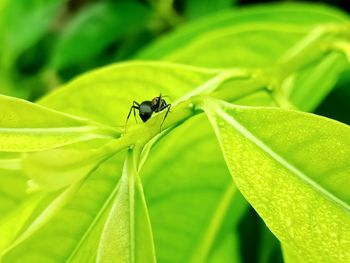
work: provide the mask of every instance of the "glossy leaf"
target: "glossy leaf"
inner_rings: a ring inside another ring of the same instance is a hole
[[[56,190],[74,183],[78,181],[91,172],[96,166],[115,153],[110,145],[112,143],[110,139],[98,139],[80,142],[53,149],[27,154],[23,159],[23,168],[27,176],[32,179],[34,184],[45,190]]]
[[[1,220],[0,229],[2,234],[0,241],[0,259],[6,255],[12,248],[17,246],[27,239],[50,220],[72,197],[75,193],[80,183],[73,185],[62,192],[50,193],[42,192],[28,197],[27,200],[23,201],[20,206],[15,209]]]
[[[234,229],[247,205],[230,181],[231,180],[218,146],[214,134],[202,116],[198,116],[187,121],[160,141],[151,151],[147,160],[141,170],[141,177],[143,182],[151,219],[157,257],[158,262],[202,262],[213,256],[213,262],[235,262],[239,255],[237,240],[237,234]],[[204,149],[211,154],[202,154]],[[225,251],[225,245],[229,247]]]
[[[117,64],[96,70],[77,78],[63,87],[43,98],[39,103],[64,112],[93,120],[112,126],[120,126],[124,129],[126,118],[134,100],[140,102],[151,99],[162,94],[167,96],[166,101],[171,103],[183,96],[188,92],[203,85],[210,80],[218,75],[218,71],[186,66],[177,64],[158,62],[129,62]],[[135,120],[129,119],[129,126]]]
[[[54,50],[51,65],[57,69],[68,67],[87,60],[95,56],[112,43],[121,37],[144,26],[149,16],[150,12],[145,6],[135,1],[111,3],[113,2],[102,2],[91,5],[82,10],[67,26],[62,33]]]
[[[202,86],[217,75],[217,71],[205,70],[190,67],[174,65],[166,63],[141,63],[137,62],[112,67],[85,75],[69,84],[64,88],[53,93],[47,98],[40,102],[58,110],[72,113],[109,124],[117,121],[124,126],[130,103],[134,99],[135,93],[142,100],[153,96],[157,96],[159,91],[166,95],[173,86],[179,87],[169,94],[175,94],[171,97],[176,99],[194,88]],[[61,212],[57,211],[52,219],[34,233],[23,242],[12,248],[6,253],[5,262],[11,262],[17,258],[39,260],[46,256],[41,253],[42,250],[48,251],[47,246],[41,241],[45,238],[50,244],[61,241],[57,240],[58,235],[64,240],[71,240],[63,246],[50,246],[49,250],[56,255],[59,262],[64,257],[68,262],[78,260],[86,262],[94,261],[99,243],[99,239],[117,192],[121,166],[123,162],[123,154],[119,153],[117,157],[106,162],[85,178],[82,188],[68,203]],[[44,164],[42,168],[36,166],[42,177],[50,184],[50,178],[54,175],[53,182],[60,179],[60,170],[63,176],[68,172],[76,172],[73,170],[65,170],[64,163],[56,162],[52,159],[46,159],[48,151],[27,156],[39,164]],[[70,151],[81,150],[90,144],[75,148],[74,144],[50,151],[56,153],[66,149]],[[45,164],[51,164],[50,174],[45,177]],[[62,154],[68,162],[75,163],[76,159],[65,156],[64,150]],[[142,72],[144,80],[130,78],[135,75],[140,76],[137,72]],[[137,92],[141,89],[150,94],[144,97]],[[110,113],[102,109],[101,104],[106,108],[115,111]],[[65,225],[65,229],[56,226]],[[159,79],[154,79],[155,74]],[[89,156],[89,150],[85,154]],[[55,172],[55,166],[59,170]],[[72,224],[73,220],[78,224]]]
[[[212,133],[207,125],[200,120],[192,121],[187,124],[176,133],[153,150],[141,171],[155,237],[157,260],[161,262],[173,259],[179,262],[187,257],[200,260],[207,256],[217,262],[238,258],[238,248],[233,252],[230,246],[239,246],[235,233],[228,233],[239,219],[246,206],[246,202],[228,185],[229,179],[227,172]],[[217,72],[166,63],[133,62],[111,67],[96,71],[75,80],[60,90],[43,99],[41,103],[54,108],[81,116],[87,117],[108,124],[117,122],[123,126],[132,100],[141,101],[157,95],[159,91],[171,97],[166,101],[171,102],[196,87],[202,86],[216,76]],[[182,223],[170,220],[182,213],[184,219],[192,221],[194,209],[198,213],[196,221],[201,223],[197,228],[193,227],[193,233],[188,236],[186,228],[179,232],[178,225],[173,225],[164,231],[164,224]],[[202,146],[209,147],[215,155],[215,167],[222,172],[214,171],[212,158],[196,158],[191,152],[197,151],[200,156]],[[271,103],[271,98],[264,93],[241,101],[241,103]],[[167,164],[173,162],[181,163],[182,169],[170,169],[165,168],[160,164]],[[192,203],[187,197],[192,188],[204,190],[198,190],[198,198],[194,198]],[[199,145],[185,156],[182,152],[183,149],[195,143]],[[163,241],[169,234],[181,239],[180,243],[174,239],[171,244]],[[178,245],[187,244],[192,250],[178,249]],[[111,174],[110,170],[105,171],[102,166],[99,173]],[[210,201],[210,206],[201,202],[204,198]],[[225,211],[230,214],[231,221],[227,222]],[[208,169],[205,175],[201,168],[204,164]],[[167,248],[168,253],[161,251],[166,247],[171,248],[172,254]],[[168,192],[175,197],[170,199],[166,198]],[[221,211],[220,216],[214,217],[216,211]],[[168,173],[159,174],[159,171],[165,169]],[[211,191],[213,181],[217,186]],[[207,241],[198,243],[197,239],[202,239]],[[186,206],[180,203],[181,199],[186,202]],[[83,253],[78,247],[76,253]],[[164,204],[157,202],[160,197]],[[163,215],[166,208],[168,216]],[[213,246],[216,241],[221,245]],[[164,188],[164,181],[169,183]],[[134,77],[142,76],[143,80]],[[101,104],[106,110],[102,111]],[[176,148],[173,141],[177,141]],[[82,201],[76,199],[77,204]],[[155,178],[154,174],[160,175]],[[186,185],[191,182],[190,187]],[[188,171],[185,175],[184,170]]]
[[[322,47],[328,45],[328,42],[322,43],[322,38],[316,39],[313,44],[308,42],[316,32],[312,29],[331,23],[345,23],[349,21],[349,17],[333,9],[323,6],[303,4],[268,5],[254,6],[220,14],[188,25],[160,40],[141,53],[139,57],[165,60],[199,66],[222,68],[238,67],[259,68],[263,69],[277,67],[277,72],[271,81],[270,71],[266,72],[266,85],[270,85],[276,78],[283,83],[283,88],[293,104],[303,110],[311,111],[315,109],[329,92],[334,88],[336,81],[344,70],[349,68],[345,56],[338,53],[323,55]],[[304,66],[293,68],[294,61],[289,61],[284,65],[277,64],[285,57],[307,44],[311,45],[310,52],[319,51],[314,54],[307,54],[302,48],[296,52]]]
[[[21,159],[17,154],[1,153],[0,156],[0,215],[5,215],[19,204],[22,200],[26,198],[26,186],[27,178],[23,174],[21,170]]]
[[[220,30],[236,28],[236,32],[239,33],[245,30],[246,34],[239,36],[247,38],[247,40],[251,39],[249,32],[257,31],[253,29],[258,25],[269,25],[288,24],[294,27],[307,29],[324,23],[341,22],[347,22],[349,19],[347,15],[335,9],[322,5],[294,3],[285,3],[281,4],[271,4],[257,5],[219,13],[180,27],[175,31],[153,43],[139,54],[137,58],[150,59],[164,59],[175,52],[182,50],[185,52],[187,47],[197,41],[205,40],[203,33],[208,36],[216,30]],[[255,46],[251,45],[241,45],[241,51],[245,50],[254,52],[254,48],[261,50],[260,45],[268,48],[263,41],[265,40],[269,42],[270,30],[267,35],[260,34],[255,40]],[[293,34],[288,37],[288,27],[284,30],[282,29],[274,34],[275,38],[279,36],[279,41],[285,41],[283,37],[289,38],[293,38]],[[266,57],[266,61],[274,50],[269,47],[269,52],[260,52],[260,56]],[[215,50],[222,55],[229,55],[229,52],[224,53],[221,47]],[[236,40],[244,44],[244,39],[237,37]],[[206,57],[202,54],[209,55],[203,50],[200,57]],[[224,42],[220,44],[230,48]],[[212,42],[215,40],[208,37]],[[204,49],[205,43],[202,41]],[[234,66],[240,66],[235,63]]]
[[[145,68],[143,63],[130,63],[123,66],[116,67],[112,67],[93,73],[89,74],[84,78],[79,79],[73,82],[64,89],[55,93],[48,98],[48,105],[65,111],[69,110],[69,106],[68,100],[72,100],[73,113],[80,115],[82,113],[89,118],[95,118],[99,121],[112,120],[110,124],[119,121],[125,125],[125,120],[130,104],[124,98],[129,96],[131,102],[133,94],[132,89],[141,89],[144,82],[143,88],[148,88],[149,93],[153,89],[152,84],[156,85],[156,79],[150,80],[154,74],[158,73],[159,79],[164,78],[166,85],[172,84],[181,86],[184,89],[189,89],[195,85],[200,86],[212,83],[211,78],[215,79],[217,72],[213,71],[175,65],[160,63],[144,63],[151,67]],[[114,145],[119,143],[117,141],[111,142],[111,145],[107,144],[108,140],[98,140],[73,144],[66,147],[32,154],[28,155],[24,163],[25,172],[38,184],[46,189],[57,189],[70,184],[75,181],[81,178],[94,168],[98,163],[104,160],[114,153],[115,149]],[[145,73],[143,81],[129,79],[129,74],[133,74],[142,68]],[[105,108],[111,111],[101,111],[101,105],[102,101]],[[120,84],[124,83],[124,86],[115,87],[113,81]],[[111,82],[110,86],[103,84],[107,82]],[[178,88],[177,92],[186,93]],[[94,113],[94,105],[98,111]],[[118,120],[118,116],[122,116],[126,116]],[[120,92],[115,92],[115,89],[120,89]],[[115,106],[115,101],[121,102]],[[148,72],[150,79],[146,78]],[[128,105],[123,108],[120,107],[124,105]],[[150,95],[150,99],[155,95]],[[93,93],[90,89],[94,89]],[[81,105],[89,105],[85,107]]]
[[[117,191],[117,183],[121,175],[122,163],[125,153],[121,152],[92,173],[76,192],[60,210],[55,211],[49,219],[38,229],[22,242],[11,248],[2,258],[3,262],[37,262],[43,261],[48,262],[96,262],[96,254],[100,236],[104,225]],[[32,214],[32,221],[41,214]],[[45,204],[50,205],[50,202]]]
[[[0,61],[4,67],[11,66],[16,58],[26,49],[34,45],[49,28],[56,14],[64,1],[62,0],[52,0],[48,1],[42,0],[35,0],[31,1],[21,0],[14,1],[10,0],[1,0],[0,15]]]
[[[342,54],[336,53],[332,53],[311,64],[299,73],[292,75],[290,79],[286,81],[287,85],[281,87],[286,90],[286,94],[290,93],[290,100],[296,103],[300,110],[310,111],[314,111],[316,108],[325,98],[335,86],[340,76],[348,66],[348,65]]]
[[[5,96],[0,96],[1,109],[0,132],[0,150],[10,152],[29,152],[49,149],[88,139],[108,137],[112,138],[113,130],[99,126],[85,119],[70,116],[26,101]]]
[[[228,166],[236,184],[243,194],[264,220],[273,233],[295,254],[306,262],[316,262],[320,261],[335,262],[348,262],[350,258],[348,247],[350,240],[347,234],[350,230],[349,202],[350,198],[347,186],[349,179],[350,131],[349,126],[315,115],[273,108],[251,107],[240,107],[207,99],[203,106],[207,113],[209,118],[215,129]]]
[[[124,166],[123,173],[119,183],[119,189],[111,211],[104,227],[101,237],[97,258],[97,262],[113,262],[117,261],[124,262],[156,262],[152,231],[142,186],[137,170],[138,155],[136,150],[129,150]]]

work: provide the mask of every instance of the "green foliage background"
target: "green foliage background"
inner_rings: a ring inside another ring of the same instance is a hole
[[[159,137],[139,154],[127,153],[124,147],[143,131],[131,125],[130,134],[121,144],[114,138],[119,138],[132,100],[141,101],[153,98],[160,93],[168,95],[171,103],[188,98],[194,88],[215,92],[214,97],[241,105],[295,107],[301,110],[316,113],[349,124],[350,76],[349,17],[345,12],[322,4],[283,3],[246,5],[246,1],[169,0],[125,1],[0,0],[0,94],[38,102],[38,104],[1,96],[1,128],[10,128],[16,131],[9,135],[5,129],[0,135],[1,158],[0,163],[0,249],[3,262],[184,262],[304,262],[302,256],[309,262],[346,262],[347,253],[342,250],[348,240],[341,235],[349,235],[349,190],[343,187],[349,182],[349,170],[337,173],[333,182],[323,182],[316,174],[348,165],[349,147],[349,126],[309,115],[295,115],[291,112],[234,107],[211,99],[201,101],[198,105],[207,113],[219,139],[219,145],[209,122],[203,114],[182,123],[190,115],[179,105],[179,116],[169,116],[169,123],[175,123],[178,128]],[[271,149],[287,157],[287,161],[306,171],[307,176],[345,203],[344,212],[330,205],[311,190],[298,186],[289,176],[299,174],[291,169],[283,182],[254,177],[259,171],[246,172],[255,165],[244,161],[251,160],[263,163],[277,173],[283,168],[260,155],[259,141],[252,146],[231,130],[221,127],[223,119],[227,127],[252,129],[256,138],[263,138]],[[290,217],[301,224],[289,232],[279,228],[285,220],[281,215]],[[157,123],[149,121],[145,141],[158,133]],[[332,228],[320,229],[323,239],[307,228],[314,223]],[[309,153],[293,155],[305,142],[310,137]],[[305,206],[298,207],[295,199],[288,199],[289,194],[310,197],[299,202]],[[245,199],[233,184],[230,173],[243,170],[235,180]],[[259,86],[284,93],[273,97]],[[133,243],[124,231],[131,228],[136,237]],[[235,87],[247,88],[246,93],[231,93]],[[246,177],[256,182],[255,186],[247,187]],[[135,201],[130,201],[130,191],[136,191]],[[90,70],[123,61],[129,61],[96,70]],[[322,216],[316,206],[330,212]],[[133,209],[124,205],[129,202],[135,202]],[[136,165],[140,170],[142,186],[136,170]],[[304,211],[299,219],[295,211]],[[269,131],[279,135],[272,139]],[[233,116],[242,126],[229,119]],[[266,200],[268,195],[279,197]],[[320,153],[320,148],[331,151]]]

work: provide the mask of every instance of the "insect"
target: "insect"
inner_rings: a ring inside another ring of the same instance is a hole
[[[171,106],[171,104],[167,104],[165,100],[163,98],[161,94],[157,97],[155,97],[150,101],[144,101],[141,103],[139,103],[135,101],[133,101],[133,105],[131,107],[126,120],[125,129],[127,124],[127,123],[132,111],[133,111],[134,116],[137,123],[136,114],[136,110],[140,111],[139,112],[139,115],[143,122],[145,122],[152,116],[153,112],[159,112],[163,110],[167,109],[166,113],[160,126],[160,130],[170,110]]]

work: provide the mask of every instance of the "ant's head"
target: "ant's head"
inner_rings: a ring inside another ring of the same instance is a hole
[[[155,107],[159,106],[160,97],[154,97],[151,102],[152,104],[152,108]]]
[[[166,105],[166,103],[164,99],[163,99],[161,95],[157,97],[154,97],[151,102],[152,106],[153,111],[154,110],[157,110],[158,108],[162,108],[162,106]]]

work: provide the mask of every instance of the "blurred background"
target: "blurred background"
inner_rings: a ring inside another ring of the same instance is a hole
[[[267,2],[288,2],[286,1],[237,0],[101,0],[29,0],[0,0],[0,93],[23,98],[33,101],[79,74],[88,70],[112,63],[134,58],[138,52],[157,39],[181,26],[206,17],[226,9],[233,9],[252,4]],[[324,0],[308,2],[322,2],[349,11],[349,4],[344,0]]]
[[[200,19],[205,19],[215,13],[228,9],[234,9],[253,4],[269,2],[292,2],[290,1],[235,0],[81,0],[0,0],[0,93],[34,101],[78,75],[89,70],[113,63],[136,58],[140,51],[158,39],[182,26]],[[242,221],[240,229],[243,262],[283,262],[280,250],[279,243],[269,231],[254,210],[250,209]],[[350,124],[349,106],[350,96],[349,87],[338,82],[337,86],[315,112],[341,121]],[[313,1],[335,6],[347,12],[350,12],[349,1],[343,0],[325,0],[323,1]],[[258,260],[256,256],[259,249],[263,251],[265,260]],[[267,250],[263,250],[265,244],[275,244]]]

